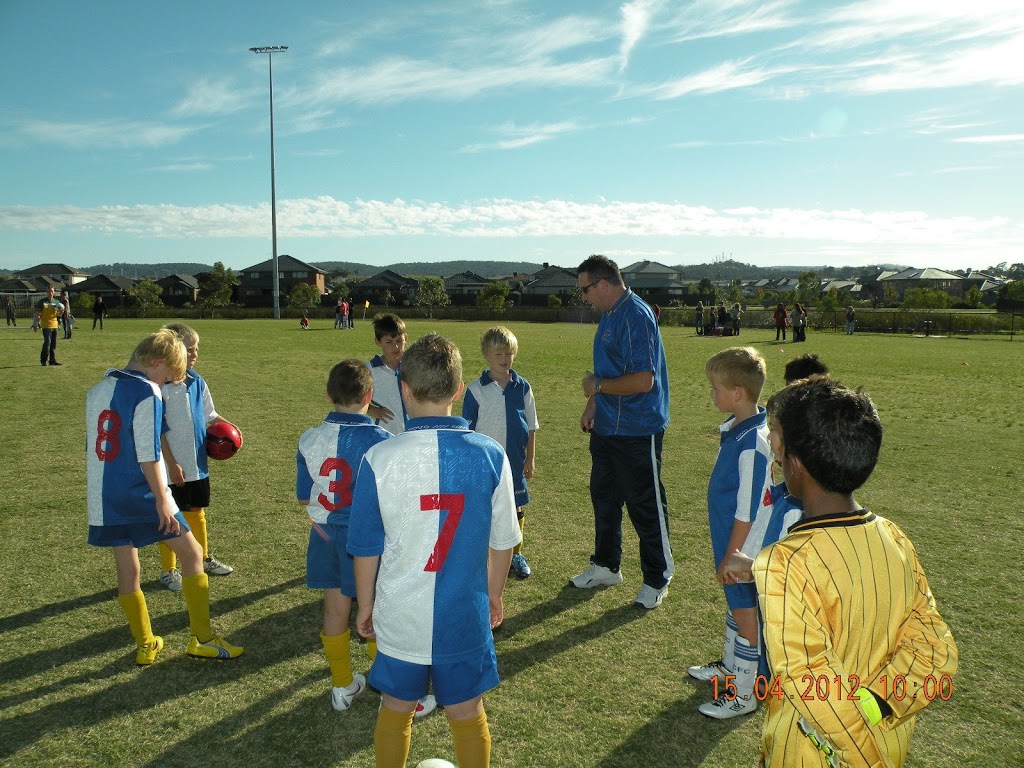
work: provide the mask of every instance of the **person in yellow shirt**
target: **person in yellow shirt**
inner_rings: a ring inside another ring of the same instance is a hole
[[[61,366],[55,357],[55,352],[57,344],[57,336],[60,319],[64,311],[64,305],[54,298],[55,290],[50,285],[47,290],[48,296],[44,299],[40,299],[35,306],[34,327],[40,327],[43,337],[43,342],[40,357],[41,365]]]

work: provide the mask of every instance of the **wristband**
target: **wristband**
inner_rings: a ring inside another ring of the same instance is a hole
[[[874,694],[867,688],[861,687],[856,690],[857,703],[865,717],[870,727],[877,725],[882,719],[882,714],[877,700]]]

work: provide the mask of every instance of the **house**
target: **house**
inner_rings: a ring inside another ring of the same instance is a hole
[[[903,300],[906,290],[921,288],[943,291],[955,298],[959,298],[963,296],[965,289],[963,277],[959,275],[935,268],[910,268],[878,279],[877,283],[884,293],[889,287],[893,288],[898,299]]]
[[[387,268],[361,281],[352,287],[353,297],[362,300],[369,300],[374,304],[380,305],[399,304],[405,301],[413,302],[419,282],[414,279],[405,277]]]
[[[198,297],[199,283],[195,276],[188,275],[172,274],[154,281],[161,287],[161,298],[164,303],[170,306],[180,307],[189,304],[195,303]]]
[[[496,282],[490,278],[484,277],[470,271],[466,271],[443,279],[445,290],[451,299],[453,304],[473,304],[476,298],[490,282]]]
[[[16,277],[31,279],[44,277],[67,288],[69,291],[78,292],[73,286],[85,280],[90,277],[89,273],[79,271],[68,265],[61,263],[44,263],[16,273]]]
[[[578,295],[578,274],[576,270],[550,266],[545,264],[544,269],[534,275],[534,280],[525,287],[523,304],[532,305],[543,305],[547,303],[549,296],[557,296],[564,306],[568,304]]]
[[[238,273],[240,283],[239,294],[239,303],[251,306],[273,306],[273,259],[268,260],[245,268]],[[325,294],[325,272],[317,267],[285,254],[278,257],[280,305],[283,306],[290,291],[298,284],[305,283],[316,287],[320,295]]]
[[[74,286],[74,294],[90,293],[95,297],[102,295],[108,307],[122,306],[124,294],[139,282],[131,278],[119,276],[108,276],[104,274],[100,274],[90,277]]]
[[[645,260],[630,265],[620,270],[626,286],[650,304],[661,303],[668,305],[672,301],[682,301],[683,296],[688,292],[687,286],[682,282],[680,271],[659,263]]]

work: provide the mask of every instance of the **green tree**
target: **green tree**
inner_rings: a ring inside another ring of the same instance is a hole
[[[208,272],[200,274],[197,278],[199,285],[198,304],[202,310],[211,310],[216,307],[226,306],[231,302],[232,286],[235,281],[235,273],[230,269],[226,269],[223,263],[219,261],[214,264],[213,269]]]
[[[156,282],[151,279],[146,279],[135,285],[126,291],[126,294],[132,304],[140,308],[142,317],[146,317],[146,312],[149,307],[158,307],[163,305],[161,297],[162,289]]]
[[[732,281],[728,298],[729,302],[733,304],[738,303],[742,304],[744,300],[743,291],[743,284],[741,279],[737,278]]]
[[[306,283],[297,283],[288,294],[287,305],[304,313],[321,304],[321,294],[316,286]]]
[[[550,308],[558,308],[562,306],[562,302],[560,298],[555,294],[549,294],[547,300],[547,306]]]
[[[982,296],[980,289],[976,286],[972,285],[965,294],[964,301],[970,309],[977,308],[981,304]]]
[[[817,303],[821,296],[821,280],[815,271],[810,271],[801,275],[798,286],[796,300],[805,305],[813,305]]]
[[[419,279],[415,297],[415,306],[428,307],[428,314],[431,318],[433,308],[449,306],[452,302],[445,289],[443,280],[435,276],[425,276]]]
[[[824,311],[837,311],[841,305],[839,293],[833,285],[829,290],[821,299],[818,303],[818,308]]]
[[[944,309],[949,307],[951,302],[949,294],[943,291],[927,288],[912,288],[906,290],[904,294],[903,307],[907,309]]]
[[[697,286],[697,292],[704,296],[711,296],[715,294],[715,289],[710,277],[702,277]]]
[[[509,291],[508,283],[498,281],[488,283],[476,297],[476,305],[482,307],[488,307],[502,312],[506,307]]]

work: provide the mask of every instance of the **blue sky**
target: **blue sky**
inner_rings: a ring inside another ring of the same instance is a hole
[[[0,74],[0,269],[13,270],[52,260],[80,266],[106,262],[221,261],[237,270],[270,257],[268,60],[247,50],[258,45],[289,45],[273,58],[279,251],[309,262],[336,260],[378,264],[465,259],[532,261],[574,266],[590,253],[605,253],[624,265],[640,259],[687,265],[724,257],[759,265],[862,265],[884,262],[958,269],[1024,260],[1024,6],[1019,0],[818,2],[489,0],[418,2],[99,2],[1,0],[0,37],[5,63]]]

